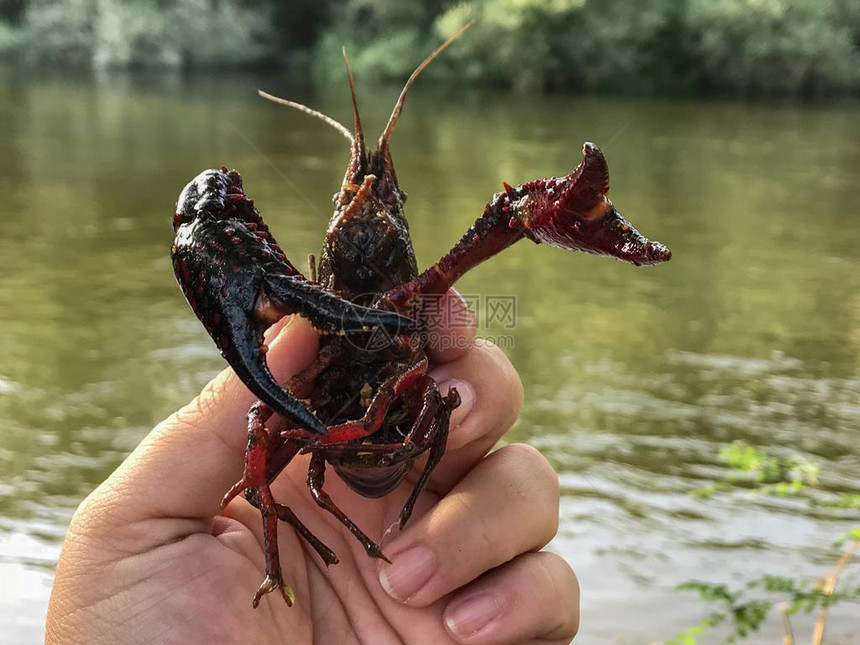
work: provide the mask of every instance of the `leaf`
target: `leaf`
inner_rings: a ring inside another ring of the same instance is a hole
[[[854,528],[838,537],[833,546],[842,547],[846,542],[860,541],[860,527]]]

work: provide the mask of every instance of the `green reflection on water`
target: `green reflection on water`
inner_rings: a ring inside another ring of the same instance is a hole
[[[673,262],[650,270],[522,243],[461,281],[463,293],[517,295],[516,328],[485,327],[484,334],[512,336],[509,352],[528,392],[523,418],[511,436],[540,446],[559,471],[566,491],[560,548],[580,563],[580,576],[588,579],[595,567],[617,567],[617,596],[641,586],[656,587],[667,549],[679,582],[728,547],[741,556],[751,551],[804,552],[790,566],[812,566],[841,526],[838,516],[800,517],[797,510],[759,506],[742,511],[691,501],[682,493],[716,472],[717,446],[732,439],[802,451],[824,465],[826,489],[857,490],[860,433],[860,283],[860,227],[857,220],[860,114],[854,109],[563,98],[517,99],[493,95],[438,96],[417,87],[394,136],[394,153],[420,262],[426,266],[456,240],[504,179],[510,183],[567,172],[577,161],[582,140],[603,145],[613,172],[612,200],[639,229],[671,246]],[[223,364],[174,284],[168,256],[171,208],[181,186],[201,169],[225,163],[238,168],[271,227],[296,263],[317,250],[347,153],[342,139],[323,125],[255,98],[256,85],[306,99],[281,81],[242,78],[223,83],[13,83],[0,90],[0,147],[4,192],[0,246],[0,331],[4,348],[0,371],[0,527],[58,540],[71,511],[161,417],[190,398]],[[628,631],[669,636],[684,616],[658,615],[646,604],[630,606],[630,625],[593,628],[594,641]],[[381,128],[397,90],[361,95],[367,130]],[[313,100],[324,109],[348,121],[343,90]],[[748,526],[772,521],[782,527],[778,535],[748,530]],[[610,615],[612,603],[594,600],[592,616]],[[730,531],[720,523],[730,511],[739,527]],[[768,572],[780,573],[778,557]]]

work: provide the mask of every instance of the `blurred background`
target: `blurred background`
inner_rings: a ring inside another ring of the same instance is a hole
[[[168,257],[173,207],[180,188],[203,168],[236,166],[278,239],[297,263],[318,250],[348,153],[341,137],[321,123],[256,97],[257,88],[302,101],[349,124],[349,95],[339,52],[345,45],[355,68],[365,128],[381,129],[405,78],[431,49],[469,19],[474,27],[430,67],[411,95],[392,143],[420,265],[430,264],[456,240],[501,185],[569,172],[587,139],[603,147],[612,168],[612,200],[639,229],[673,248],[668,265],[646,269],[522,243],[468,275],[459,286],[466,295],[515,295],[518,309],[514,329],[482,324],[487,337],[511,336],[506,350],[526,383],[526,408],[509,438],[539,447],[560,473],[563,491],[561,532],[552,545],[578,570],[583,590],[582,643],[721,643],[746,624],[749,643],[774,643],[783,636],[779,602],[787,601],[797,642],[809,642],[819,612],[791,604],[815,597],[814,581],[832,569],[860,526],[860,227],[857,204],[860,162],[860,2],[845,0],[492,0],[455,3],[443,0],[307,0],[244,2],[212,0],[1,0],[0,9],[0,168],[3,182],[0,247],[0,627],[4,644],[40,641],[54,565],[68,520],[81,499],[106,477],[155,423],[192,397],[224,364],[175,285]],[[860,566],[851,564],[838,579],[846,598],[830,610],[825,643],[860,643]],[[705,600],[677,586],[703,580]]]

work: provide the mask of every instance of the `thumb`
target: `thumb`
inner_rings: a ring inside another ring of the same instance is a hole
[[[190,518],[209,519],[218,513],[222,496],[241,475],[247,438],[246,415],[255,398],[230,369],[226,369],[211,381],[194,400],[159,424],[141,443],[101,488],[111,497],[110,506],[122,507],[121,522],[126,523],[155,518]],[[318,336],[304,319],[294,317],[288,321],[270,344],[266,359],[271,370],[278,382],[284,382],[312,362],[318,350]],[[100,513],[104,520],[112,514]]]

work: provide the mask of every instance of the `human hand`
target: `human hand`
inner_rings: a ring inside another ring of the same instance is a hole
[[[447,454],[437,467],[406,528],[380,542],[392,565],[369,558],[347,529],[313,503],[305,485],[307,457],[296,458],[271,487],[276,499],[287,506],[339,556],[340,563],[329,568],[286,523],[278,528],[283,577],[295,591],[297,603],[289,609],[279,594],[266,595],[256,611],[250,601],[263,576],[263,537],[259,511],[239,497],[221,511],[220,498],[242,474],[246,435],[245,415],[255,399],[229,369],[214,379],[195,400],[157,426],[123,464],[81,504],[71,523],[59,561],[48,614],[46,643],[411,643],[568,643],[579,628],[579,590],[572,569],[555,554],[537,552],[557,533],[558,479],[548,462],[533,448],[515,444],[487,453],[515,421],[522,401],[522,385],[507,358],[497,348],[472,346],[475,328],[441,331],[450,349],[431,351],[432,372],[444,393],[449,385],[457,388],[463,403],[452,415]],[[363,499],[333,475],[325,484],[330,495],[370,537],[378,541],[394,523],[415,479],[411,477],[383,499]],[[304,320],[295,317],[270,329],[269,366],[282,383],[314,360],[318,337]],[[455,296],[447,295],[445,307],[460,308],[465,305]]]

